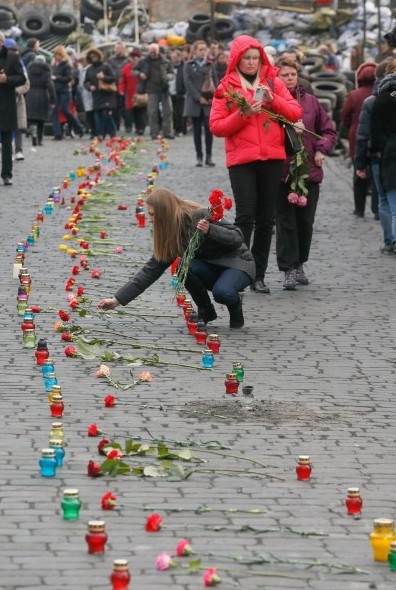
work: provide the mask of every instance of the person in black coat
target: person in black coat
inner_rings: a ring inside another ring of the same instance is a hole
[[[17,110],[15,88],[22,85],[26,82],[26,78],[21,61],[16,53],[8,50],[4,45],[5,39],[5,35],[0,30],[0,128],[2,144],[2,162],[1,175],[4,185],[8,186],[12,184],[12,132],[18,128],[17,117]]]
[[[190,263],[185,285],[198,308],[198,315],[205,323],[217,319],[217,314],[207,291],[212,291],[215,301],[226,305],[229,311],[231,328],[241,328],[244,324],[242,302],[239,292],[252,283],[255,276],[255,265],[253,257],[248,247],[244,244],[241,230],[225,220],[215,221],[208,219],[208,210],[197,203],[180,199],[168,189],[156,189],[146,200],[147,210],[154,227],[153,256],[136,275],[115,293],[114,297],[101,300],[97,306],[103,310],[113,309],[119,305],[126,305],[142,293],[159,278],[178,256],[182,257],[194,232],[198,230],[202,236],[201,241]]]
[[[28,126],[31,136],[33,146],[42,145],[44,124],[48,120],[49,110],[49,105],[55,103],[55,91],[53,83],[51,79],[51,70],[44,57],[39,55],[30,64],[27,69],[30,84],[30,88],[25,97],[26,103]]]
[[[396,235],[396,177],[395,173],[396,159],[396,57],[388,63],[385,77],[378,83],[378,93],[372,108],[370,132],[371,140],[370,153],[375,157],[379,157],[379,162],[380,184],[387,197],[392,217],[392,229],[393,239]]]
[[[115,137],[117,132],[116,124],[113,116],[113,112],[117,107],[117,89],[115,72],[109,64],[103,62],[103,54],[98,48],[92,48],[87,53],[86,58],[87,64],[90,64],[86,71],[84,85],[86,89],[92,93],[93,101],[93,108],[96,130],[99,137],[104,138],[107,132],[111,137]],[[103,90],[99,88],[100,80],[107,84],[114,84],[114,91]]]
[[[58,117],[59,108],[67,120],[70,127],[82,138],[84,132],[82,126],[75,116],[70,112],[71,92],[71,84],[73,77],[73,72],[70,57],[63,46],[59,46],[54,49],[54,62],[52,68],[52,79],[54,83],[56,95],[55,98],[55,104],[51,114],[51,118],[54,134],[54,139],[59,140],[63,139],[61,126]]]

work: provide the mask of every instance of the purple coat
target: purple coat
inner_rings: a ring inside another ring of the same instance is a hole
[[[336,142],[336,132],[332,121],[320,104],[315,96],[306,92],[303,87],[299,86],[295,91],[291,92],[292,96],[296,98],[299,93],[298,99],[303,111],[303,123],[307,129],[314,132],[322,137],[320,140],[307,133],[303,133],[303,140],[304,146],[309,154],[308,164],[309,168],[309,181],[319,183],[323,180],[323,169],[314,164],[314,156],[317,150],[327,155],[333,148]],[[282,181],[285,181],[289,173],[289,169],[291,157],[285,163],[282,173]]]

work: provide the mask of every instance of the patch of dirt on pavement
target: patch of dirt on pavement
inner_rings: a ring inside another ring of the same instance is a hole
[[[301,404],[295,404],[265,400],[259,401],[252,399],[230,399],[229,401],[219,402],[191,402],[184,408],[179,408],[180,412],[189,417],[195,417],[202,421],[223,422],[235,423],[233,422],[267,423],[278,425],[283,423],[297,421],[312,424],[319,422],[331,422],[340,421],[341,417],[339,414],[326,412],[314,411],[309,409]]]

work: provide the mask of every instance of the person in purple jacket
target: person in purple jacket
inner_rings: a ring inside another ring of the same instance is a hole
[[[294,290],[298,284],[307,285],[309,281],[304,272],[303,264],[308,260],[312,238],[314,221],[319,195],[319,188],[323,178],[323,164],[326,156],[334,147],[336,140],[336,133],[332,121],[321,106],[316,97],[306,92],[304,88],[298,84],[298,75],[297,64],[287,56],[282,56],[275,65],[279,68],[278,76],[282,79],[290,93],[300,104],[302,108],[302,120],[296,123],[296,130],[302,134],[304,146],[309,155],[307,163],[309,167],[309,175],[306,183],[308,190],[306,206],[301,207],[288,201],[288,196],[291,191],[290,165],[293,158],[287,159],[284,164],[280,189],[278,195],[276,209],[276,248],[278,268],[285,273],[283,288],[287,290]],[[303,130],[303,128],[321,136],[321,140]]]

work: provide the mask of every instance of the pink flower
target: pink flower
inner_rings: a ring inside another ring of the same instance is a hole
[[[216,568],[209,568],[204,572],[203,577],[204,586],[208,587],[210,586],[214,586],[220,583],[221,579],[220,578],[217,574],[217,572]]]
[[[307,200],[306,196],[300,196],[299,199],[298,206],[303,207],[305,207],[307,204]]]
[[[161,571],[169,569],[170,567],[174,567],[176,564],[174,563],[170,554],[164,551],[159,554],[156,560],[156,565],[157,569]]]
[[[150,382],[152,381],[152,377],[149,371],[144,371],[138,374],[138,378],[140,382]]]
[[[68,294],[66,298],[69,303],[74,299],[74,296],[72,292],[68,293]]]
[[[110,376],[111,372],[110,368],[106,365],[105,364],[101,364],[98,371],[96,371],[95,376],[98,377],[106,376]]]
[[[294,204],[298,204],[299,200],[299,197],[297,193],[293,192],[289,193],[287,198],[289,203]]]
[[[176,547],[176,555],[179,557],[187,556],[192,554],[193,550],[188,540],[183,539],[178,542],[178,543]]]
[[[115,249],[115,253],[118,254],[122,254],[123,252],[123,248],[120,246],[116,246]]]

